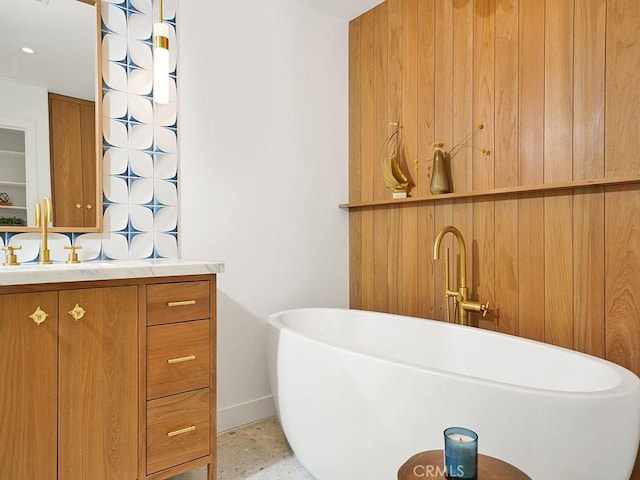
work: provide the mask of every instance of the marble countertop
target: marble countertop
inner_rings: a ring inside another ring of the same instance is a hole
[[[48,283],[104,280],[188,275],[224,273],[224,262],[216,261],[172,259],[150,259],[148,260],[120,260],[92,261],[75,264],[57,263],[49,265],[31,264],[26,263],[16,266],[0,266],[0,286]]]

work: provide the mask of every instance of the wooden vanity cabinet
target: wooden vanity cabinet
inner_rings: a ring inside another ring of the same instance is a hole
[[[0,360],[4,364],[0,397],[0,478],[15,479],[53,479],[78,480],[95,479],[134,480],[137,475],[137,429],[138,407],[137,398],[138,376],[137,304],[138,290],[136,286],[66,289],[0,295]],[[79,306],[86,311],[77,321],[68,313]]]
[[[4,366],[0,378],[0,479],[77,480],[107,480],[164,479],[203,465],[209,465],[209,480],[215,479],[215,275],[134,279],[0,287],[0,360]]]

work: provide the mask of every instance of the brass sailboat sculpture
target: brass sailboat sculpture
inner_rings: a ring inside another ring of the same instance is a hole
[[[399,164],[401,153],[401,139],[399,129],[400,129],[399,122],[390,124],[396,128],[387,139],[384,144],[381,152],[382,160],[382,173],[385,184],[392,192],[392,199],[407,198],[410,183],[408,178],[402,170]]]

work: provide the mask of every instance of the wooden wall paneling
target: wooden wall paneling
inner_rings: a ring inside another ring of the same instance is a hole
[[[473,81],[473,59],[474,10],[473,3],[463,0],[454,0],[453,22],[454,42],[453,47],[454,69],[453,84],[454,92],[452,128],[453,133],[452,137],[454,143],[461,141],[475,128],[473,116]],[[473,152],[471,148],[463,148],[452,158],[451,167],[453,188],[453,192],[464,192],[473,190]],[[453,224],[460,230],[467,242],[471,241],[473,237],[473,203],[467,199],[462,199],[453,201]],[[467,275],[468,281],[473,278],[472,248],[468,248],[467,253]],[[457,283],[458,274],[456,270],[453,277]]]
[[[640,376],[640,254],[638,250],[640,243],[640,187],[635,185],[623,187],[609,187],[605,189],[605,264],[606,358],[627,368]],[[636,459],[635,467],[630,480],[640,480],[640,453]],[[634,18],[640,18],[640,13]]]
[[[573,197],[564,192],[555,195],[545,194],[544,201],[545,214],[544,243],[545,301],[545,342],[568,348],[573,348],[573,302],[568,293],[573,291],[574,284],[573,273]]]
[[[495,169],[495,187],[502,187],[518,184],[519,174],[518,149],[519,74],[518,51],[518,0],[496,0],[495,80],[495,145],[488,146],[494,159]],[[495,200],[495,302],[492,308],[496,330],[506,333],[518,334],[518,199],[516,195]]]
[[[475,145],[488,145],[491,150],[495,144],[495,102],[496,98],[495,85],[495,54],[496,28],[495,24],[496,0],[475,0],[474,40],[473,45],[473,88],[474,92],[473,105],[473,118],[475,124],[484,123],[484,128],[475,137]],[[494,188],[495,182],[494,155],[484,156],[479,150],[473,149],[473,190],[482,190]]]
[[[520,185],[541,184],[544,178],[543,169],[544,123],[544,59],[545,3],[538,0],[519,0],[518,30],[519,58],[519,115],[518,119],[519,147],[518,153]],[[518,206],[518,335],[535,340],[543,340],[545,320],[544,313],[544,202],[540,195],[519,195]]]
[[[361,18],[357,17],[349,23],[349,201],[359,201],[361,197],[361,173],[362,169],[361,146],[361,100],[360,96],[361,74],[360,54],[361,34]],[[362,211],[352,211],[349,215],[349,272],[349,283],[350,307],[355,308],[361,308],[362,282],[361,272],[362,260]]]
[[[389,35],[388,16],[390,2],[385,2],[374,9],[375,17],[374,50],[374,95],[373,99],[374,109],[374,131],[372,135],[374,154],[369,160],[369,168],[373,170],[374,188],[374,199],[388,199],[391,195],[384,182],[381,171],[380,152],[384,143],[392,129],[389,124],[391,113],[388,107],[391,90],[389,83],[389,42],[392,37]],[[373,264],[374,286],[373,309],[382,312],[393,311],[390,299],[398,295],[397,273],[395,269],[390,268],[393,264],[392,258],[397,256],[399,234],[393,235],[387,235],[391,231],[397,231],[397,225],[389,218],[398,215],[393,208],[379,208],[374,210],[374,239]]]
[[[638,25],[640,21],[640,3],[636,0],[609,0],[607,4],[606,21],[606,86],[605,109],[606,113],[605,136],[605,176],[610,177],[629,175],[637,175],[640,170],[640,137],[638,133],[640,129],[640,87],[640,35],[638,35]]]
[[[604,119],[606,14],[606,0],[587,0],[575,3],[574,24],[573,74],[574,87],[573,106],[573,180],[604,177]],[[601,357],[605,357],[605,308],[603,300],[604,278],[604,188],[595,188],[582,191],[575,191],[573,195],[573,267],[574,275],[573,298],[574,334],[573,349]]]
[[[544,128],[544,183],[551,183],[572,180],[573,108],[573,0],[546,0],[545,21],[545,74],[544,83],[545,91]]]
[[[605,273],[604,255],[605,247],[604,230],[605,226],[604,203],[604,189],[600,187],[573,192],[573,256],[574,284],[573,300],[574,310],[574,340],[573,348],[583,352],[601,357],[605,357],[605,307],[604,303]]]
[[[421,191],[424,195],[429,195],[429,171],[427,159],[432,158],[433,151],[432,144],[435,138],[434,122],[435,104],[435,5],[434,1],[428,1],[420,0],[417,6],[417,81],[418,85],[417,98],[417,151],[419,162],[416,174],[416,182],[425,188]],[[417,258],[418,272],[418,317],[435,319],[435,265],[433,260],[434,222],[435,205],[430,203],[418,205],[417,224],[418,254]]]
[[[473,79],[474,91],[473,114],[475,123],[483,123],[486,127],[475,136],[480,144],[495,145],[495,19],[496,5],[495,0],[475,0],[474,38],[474,74]],[[469,280],[470,298],[495,305],[495,201],[483,199],[473,201],[473,241],[470,246],[473,253],[473,277]],[[482,190],[495,187],[494,155],[487,156],[474,149],[473,154],[473,190]],[[492,311],[484,318],[477,315],[473,324],[492,329],[495,327]]]
[[[435,235],[434,228],[434,209],[432,205],[419,205],[417,215],[417,284],[418,306],[417,316],[424,318],[435,319],[436,315],[435,304],[436,304],[435,265],[433,258],[433,240]]]
[[[474,17],[473,2],[455,0],[453,12],[453,58],[454,62],[453,83],[453,90],[455,94],[453,99],[452,136],[452,144],[449,149],[462,140],[475,129],[473,114],[473,73]],[[464,192],[471,191],[473,187],[473,157],[471,148],[461,148],[451,161],[451,171],[453,192]]]
[[[545,272],[544,249],[544,200],[540,195],[530,194],[520,194],[518,202],[518,329],[520,336],[534,340],[543,341],[545,329]]]
[[[518,185],[519,175],[518,152],[519,72],[518,39],[518,0],[496,0],[495,37],[495,140],[493,145],[476,145],[490,149],[490,156],[494,158],[495,172],[495,181],[493,185],[497,188]]]
[[[374,121],[374,54],[375,10],[371,10],[362,16],[360,54],[361,76],[360,93],[361,103],[360,126],[361,140],[361,190],[362,200],[373,200],[374,196],[373,188],[374,176],[374,170],[372,166],[372,160],[377,154],[374,147],[375,141],[373,137]],[[363,209],[362,214],[361,225],[362,237],[361,248],[362,254],[361,277],[361,309],[373,309],[374,285],[374,272],[373,268],[374,246],[374,209]]]
[[[605,239],[606,327],[606,358],[627,368],[640,376],[640,252],[637,247],[640,243],[640,186],[631,186],[607,187],[605,191]]]
[[[518,197],[514,195],[505,197],[495,201],[495,295],[494,304],[489,306],[493,313],[495,330],[502,332],[517,335],[519,331],[519,296],[520,292],[518,278],[519,274],[518,251],[519,244],[518,239],[519,226],[518,217]],[[481,297],[479,300],[484,301]]]
[[[573,174],[573,29],[573,0],[547,0],[545,15],[545,126],[544,153],[544,182],[549,183],[572,180]],[[573,207],[572,196],[565,193],[545,194],[544,206],[545,232],[544,254],[545,264],[545,341],[569,348],[573,348],[573,303],[566,293],[573,291]]]
[[[573,120],[573,180],[579,180],[604,177],[604,150],[605,146],[604,131],[605,58],[606,8],[606,0],[585,0],[576,3],[574,29],[573,75],[574,79]]]
[[[445,150],[449,150],[453,145],[452,127],[453,105],[453,85],[452,80],[454,75],[453,54],[453,6],[451,2],[439,2],[435,1],[435,34],[434,49],[436,74],[434,80],[435,91],[434,96],[434,141],[444,143]],[[444,295],[445,269],[444,253],[446,248],[450,248],[452,273],[451,281],[455,285],[457,268],[454,261],[458,254],[452,235],[447,235],[441,246],[441,259],[435,262],[435,315],[437,319],[444,320],[446,315],[446,299]],[[434,206],[435,234],[443,227],[453,223],[453,201],[445,201]],[[432,238],[432,246],[435,238]]]
[[[519,137],[519,170],[520,180],[519,185],[530,185],[541,184],[544,179],[543,169],[544,123],[544,81],[545,77],[544,60],[545,3],[539,0],[520,0],[519,7],[519,42],[519,121],[518,125]]]
[[[472,251],[473,261],[473,277],[467,279],[470,298],[484,303],[488,302],[492,305],[496,305],[495,296],[495,280],[496,276],[495,257],[495,224],[495,202],[492,198],[473,201],[474,214],[473,233],[473,241],[467,243]],[[495,310],[492,307],[485,317],[475,314],[472,324],[487,329],[495,329]]]
[[[413,195],[419,195],[421,190],[425,186],[416,184],[415,175],[415,161],[418,157],[418,137],[417,133],[418,123],[417,101],[418,79],[417,68],[418,0],[403,0],[401,14],[402,29],[401,86],[401,123],[403,127],[403,131],[406,165],[407,170],[415,185]],[[415,317],[418,313],[418,266],[417,262],[418,252],[418,207],[414,205],[405,205],[400,209],[402,217],[402,284],[401,313]]]

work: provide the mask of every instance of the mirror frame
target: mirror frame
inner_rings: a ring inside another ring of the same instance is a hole
[[[96,168],[95,172],[96,178],[96,196],[95,201],[96,227],[85,227],[81,226],[75,227],[67,226],[65,227],[51,226],[47,229],[51,232],[66,233],[101,233],[103,229],[103,122],[102,114],[103,96],[101,87],[102,81],[102,49],[101,16],[102,0],[76,0],[76,1],[94,6],[96,10],[96,39],[95,43],[96,53],[94,66],[96,75],[95,90],[95,106]],[[24,233],[33,232],[40,232],[40,228],[33,226],[0,226],[0,232]],[[35,208],[34,204],[26,208]],[[53,223],[55,226],[55,218],[53,218]]]

